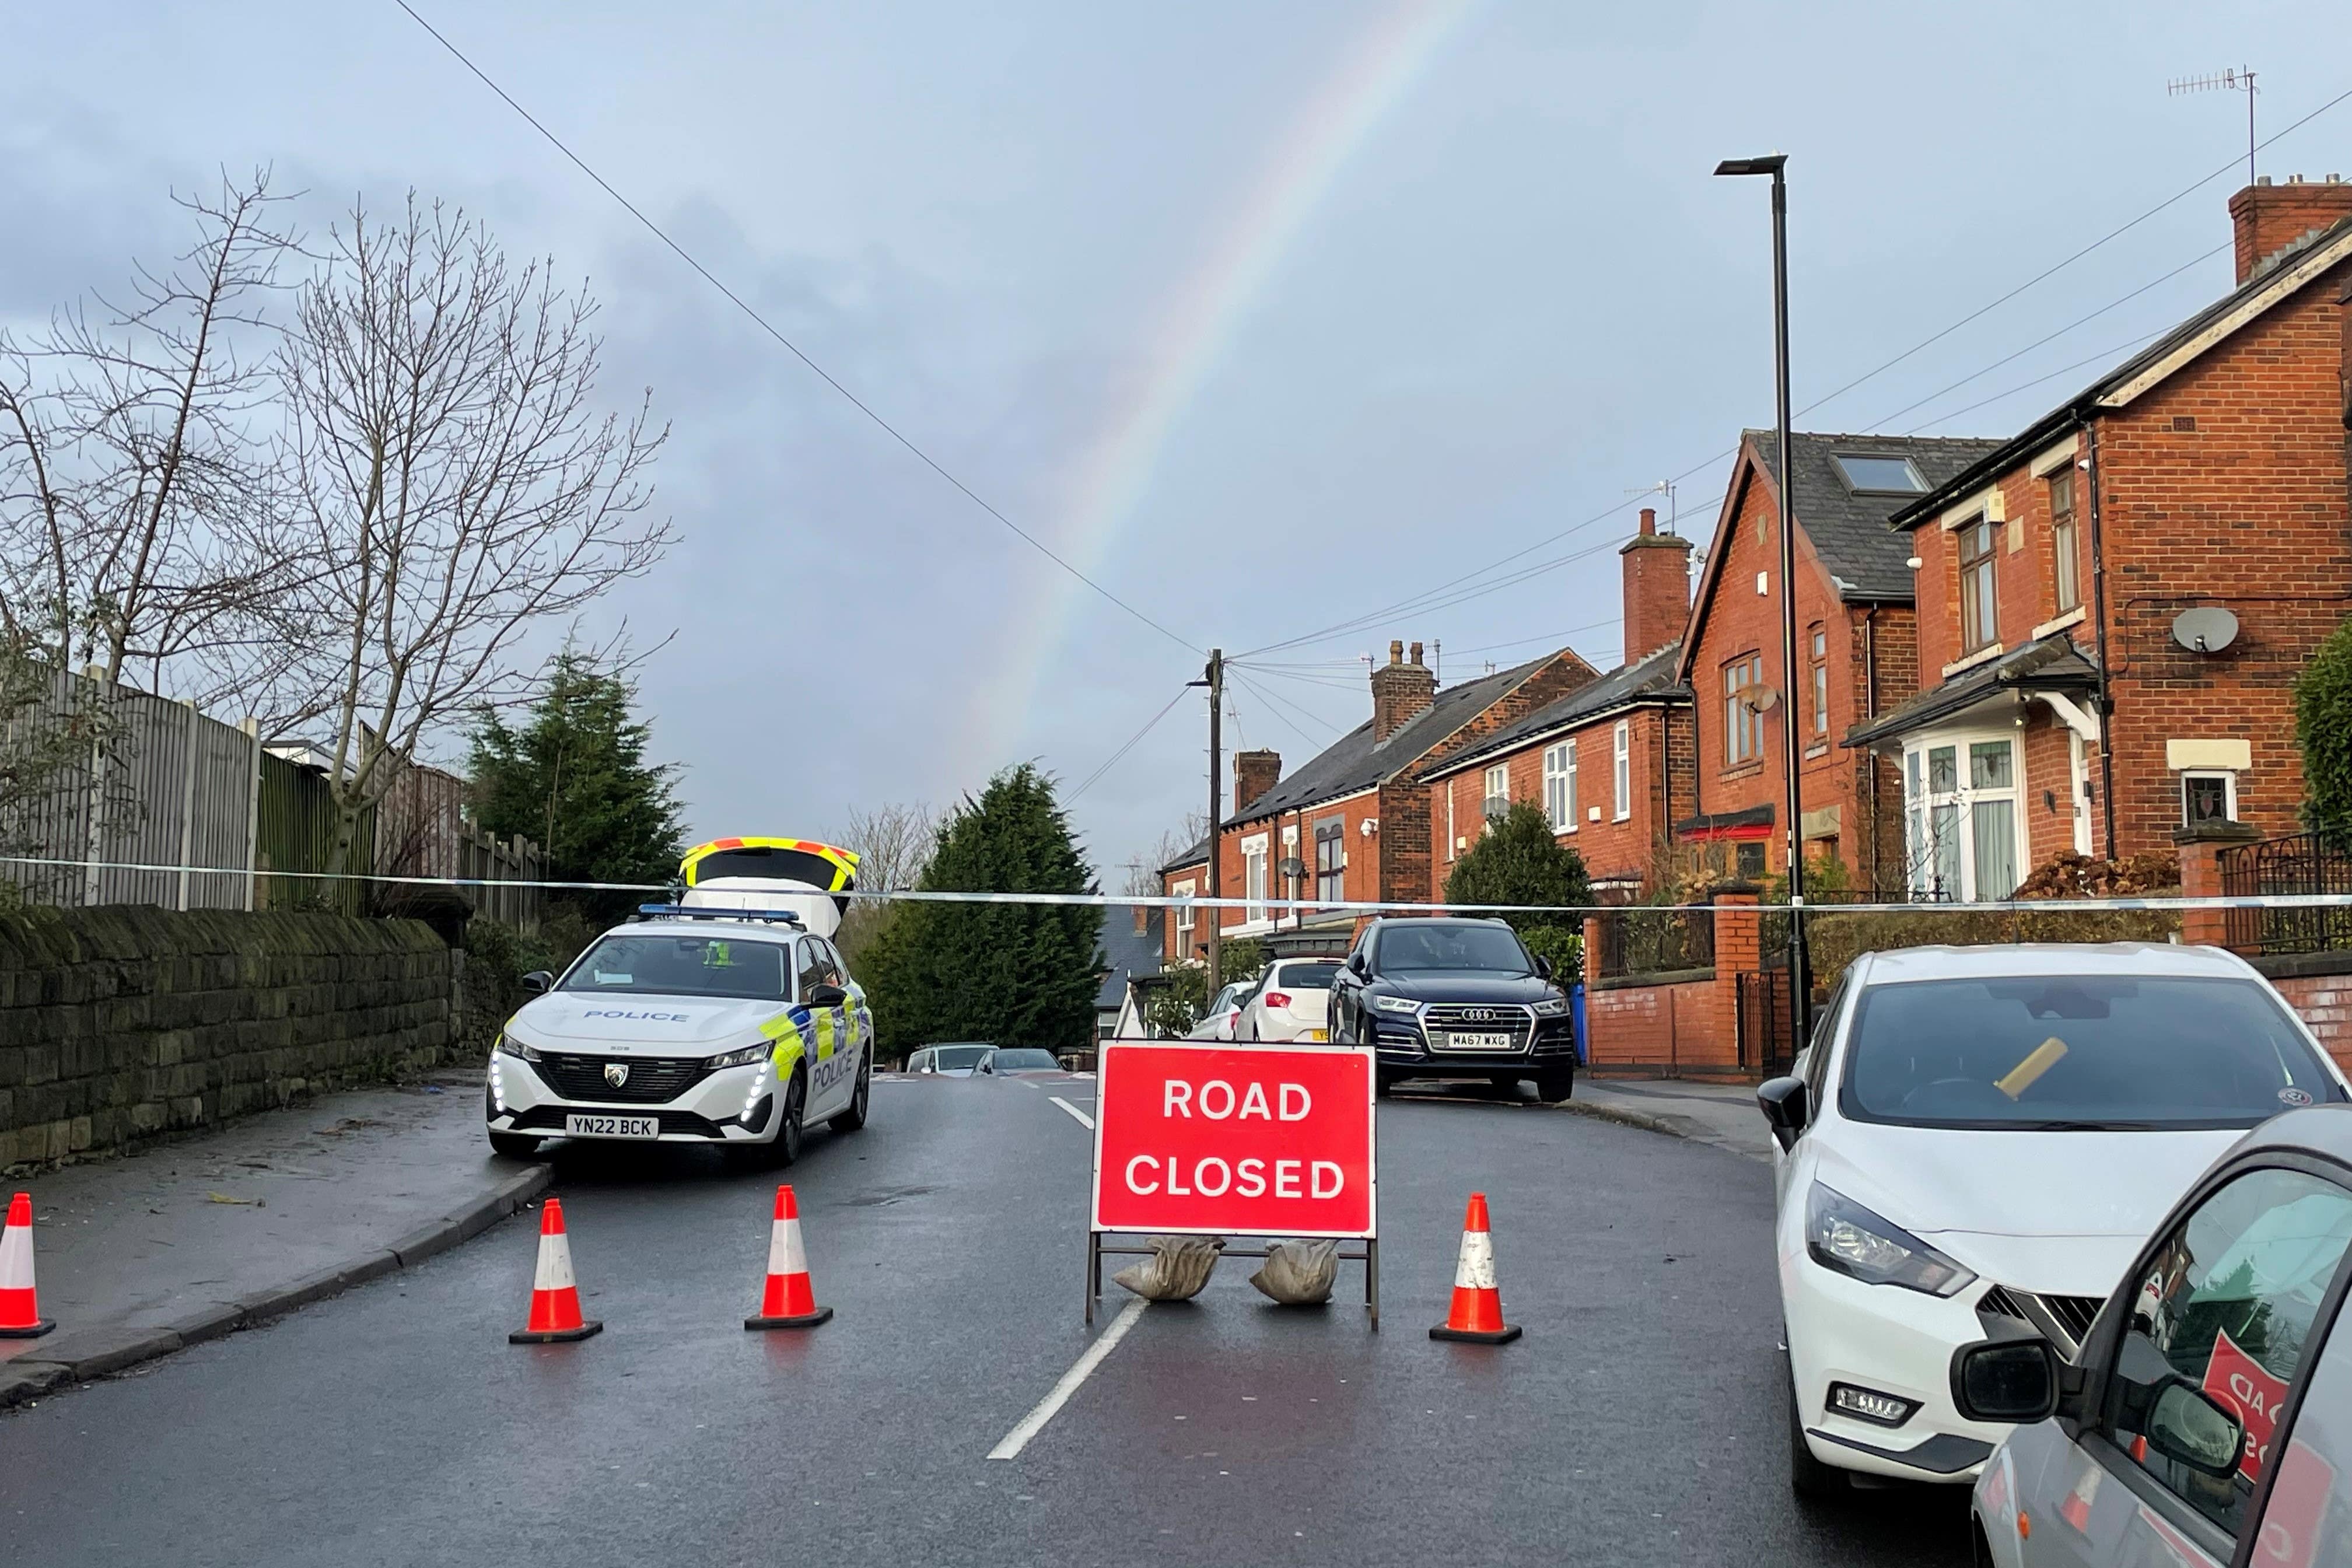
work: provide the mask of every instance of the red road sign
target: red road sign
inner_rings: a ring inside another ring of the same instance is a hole
[[[1373,1059],[1369,1049],[1328,1047],[1216,1046],[1171,1042],[1110,1041],[1101,1047],[1097,1081],[1093,1229],[1118,1231],[1369,1238],[1377,1236]]]

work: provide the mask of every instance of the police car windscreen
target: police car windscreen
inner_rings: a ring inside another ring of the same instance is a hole
[[[603,938],[565,978],[562,989],[572,992],[700,996],[782,1001],[790,999],[786,949],[781,944],[733,936],[616,935]]]
[[[695,885],[699,886],[719,879],[747,878],[799,881],[819,889],[831,889],[837,870],[834,864],[820,856],[802,850],[756,846],[716,851],[703,858],[694,868]]]

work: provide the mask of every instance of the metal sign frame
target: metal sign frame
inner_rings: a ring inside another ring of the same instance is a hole
[[[1251,1049],[1228,1043],[1138,1039],[1103,1040],[1098,1056],[1089,1195],[1089,1220],[1084,1299],[1086,1322],[1091,1326],[1102,1292],[1103,1257],[1151,1257],[1155,1249],[1118,1240],[1148,1235],[1192,1235],[1254,1239],[1261,1246],[1221,1248],[1221,1257],[1267,1258],[1274,1241],[1283,1239],[1326,1239],[1360,1242],[1356,1248],[1339,1251],[1340,1261],[1361,1263],[1365,1270],[1364,1300],[1371,1330],[1379,1329],[1379,1170],[1377,1146],[1377,1060],[1371,1047],[1303,1044],[1269,1046],[1281,1051],[1357,1056],[1366,1059],[1366,1152],[1370,1189],[1367,1228],[1361,1231],[1294,1230],[1276,1232],[1240,1231],[1202,1226],[1160,1226],[1147,1232],[1103,1226],[1099,1211],[1104,1136],[1108,1105],[1102,1088],[1108,1080],[1111,1055],[1121,1046],[1146,1046],[1160,1049],[1191,1047],[1223,1051]]]

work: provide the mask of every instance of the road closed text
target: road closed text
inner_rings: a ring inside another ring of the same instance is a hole
[[[1121,1041],[1106,1043],[1098,1073],[1096,1228],[1247,1234],[1357,1236],[1372,1234],[1374,1201],[1370,1059],[1364,1051],[1334,1047],[1236,1047]]]
[[[1126,1163],[1125,1180],[1129,1192],[1143,1197],[1163,1191],[1171,1196],[1221,1197],[1230,1193],[1242,1198],[1260,1198],[1271,1194],[1276,1199],[1328,1199],[1339,1196],[1346,1187],[1344,1169],[1334,1161],[1246,1157],[1231,1163],[1215,1155],[1202,1156],[1188,1164],[1177,1156],[1134,1155]]]

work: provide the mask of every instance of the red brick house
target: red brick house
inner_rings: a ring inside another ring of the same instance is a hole
[[[1691,815],[1692,713],[1690,691],[1675,681],[1681,637],[1688,612],[1688,539],[1656,531],[1654,510],[1643,509],[1638,534],[1622,547],[1624,664],[1423,769],[1432,795],[1432,900],[1441,900],[1454,860],[1471,847],[1488,817],[1514,800],[1534,801],[1545,809],[1559,841],[1578,850],[1598,897],[1632,902],[1643,893],[1672,824]]]
[[[1204,837],[1178,858],[1159,868],[1163,897],[1181,900],[1207,896],[1209,843]],[[1166,962],[1198,960],[1205,953],[1206,931],[1200,920],[1202,911],[1179,906],[1169,910],[1163,926],[1163,955]]]
[[[1916,562],[1921,693],[1847,735],[1901,770],[1910,884],[1948,897],[2004,897],[2030,868],[2061,849],[2126,856],[2168,846],[2184,824],[2239,818],[2273,835],[2294,831],[2303,790],[2291,686],[2316,646],[2352,609],[2352,514],[2347,514],[2347,424],[2352,409],[2352,184],[2326,183],[2256,184],[2231,198],[2239,286],[2005,443],[1906,504],[1892,521]]]
[[[1372,716],[1286,778],[1274,752],[1244,752],[1236,757],[1235,807],[1217,835],[1224,894],[1230,898],[1423,902],[1432,900],[1432,797],[1423,771],[1429,764],[1595,679],[1592,667],[1568,648],[1440,690],[1417,642],[1409,652],[1401,641],[1391,644],[1389,663],[1371,671]],[[1221,910],[1225,936],[1271,936],[1300,950],[1345,950],[1359,921],[1353,912],[1237,908]],[[1196,861],[1181,861],[1162,874],[1172,897],[1188,879],[1206,892],[1206,852]],[[1297,862],[1304,875],[1283,878],[1284,862]],[[1192,939],[1196,951],[1206,936],[1197,930]]]
[[[1889,530],[1889,518],[1998,448],[1998,441],[1811,433],[1791,435],[1800,668],[1783,671],[1776,434],[1745,431],[1694,600],[1675,679],[1693,692],[1697,736],[1692,812],[1674,825],[1680,844],[1717,847],[1727,870],[1752,879],[1785,870],[1785,829],[1777,820],[1785,789],[1782,700],[1795,701],[1801,743],[1801,835],[1809,858],[1835,855],[1859,887],[1899,886],[1903,872],[1899,783],[1895,769],[1867,752],[1846,752],[1838,738],[1895,707],[1915,692],[1917,668],[1907,542]]]

